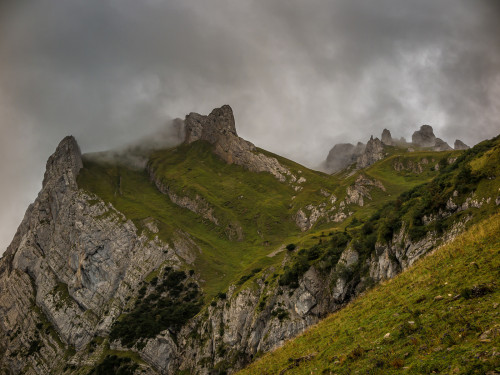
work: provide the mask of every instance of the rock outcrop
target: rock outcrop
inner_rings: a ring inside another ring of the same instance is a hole
[[[423,148],[438,152],[443,151],[449,151],[453,150],[448,143],[434,135],[433,128],[429,125],[422,125],[419,130],[413,133],[411,143],[407,143],[405,138],[401,137],[399,140],[393,139],[391,133],[388,129],[384,129],[382,133],[381,140],[371,138],[366,147],[360,142],[356,147],[349,143],[345,144],[337,144],[330,150],[326,160],[321,168],[330,173],[334,173],[347,168],[356,161],[357,162],[356,169],[364,168],[385,157],[383,150],[383,145],[405,148],[412,153],[416,149]],[[466,144],[459,140],[455,140],[454,150],[464,150],[470,148]]]
[[[365,168],[373,164],[377,161],[382,159],[385,157],[384,146],[382,142],[377,138],[373,138],[373,135],[368,142],[362,155],[357,158],[357,168]]]
[[[357,158],[362,154],[365,148],[364,144],[359,141],[355,147],[353,144],[347,143],[336,144],[330,151],[324,164],[324,169],[330,173],[334,173],[339,171],[343,169],[356,162]]]
[[[427,125],[422,125],[419,130],[414,132],[412,136],[412,143],[420,147],[433,147],[435,144],[436,138],[434,134],[433,129],[431,126]]]
[[[381,140],[383,144],[388,145],[392,145],[393,143],[392,137],[390,132],[388,129],[384,129],[381,136]]]
[[[356,204],[360,206],[364,206],[364,199],[372,200],[370,190],[373,186],[383,191],[387,191],[383,185],[380,181],[370,179],[365,176],[360,174],[357,178],[354,184],[348,187],[346,191],[346,196],[344,200],[346,205],[351,204]]]
[[[242,166],[253,172],[269,172],[282,182],[285,182],[288,175],[293,182],[295,178],[288,169],[281,165],[276,158],[270,157],[258,152],[253,144],[241,138],[237,135],[233,113],[232,109],[229,105],[225,105],[220,108],[214,109],[207,117],[196,113],[191,113],[185,117],[185,143],[188,144],[200,140],[206,141],[214,145],[214,152],[225,161],[230,164],[234,163]]]
[[[431,148],[435,151],[449,151],[453,149],[446,143],[446,142],[439,138],[436,138],[434,146]]]
[[[457,150],[465,150],[470,148],[470,147],[460,140],[456,139],[454,143],[454,149]]]

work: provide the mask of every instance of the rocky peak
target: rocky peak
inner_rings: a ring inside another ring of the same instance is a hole
[[[457,150],[465,150],[470,148],[470,147],[460,140],[456,139],[454,143],[454,149]]]
[[[208,116],[201,115],[197,113],[191,113],[185,117],[185,142],[188,144],[200,139],[205,140],[213,144],[219,142],[220,138],[230,135],[237,137],[233,112],[229,105],[223,105],[222,107],[214,109]]]
[[[390,132],[388,129],[384,129],[382,133],[381,138],[382,143],[386,144],[387,145],[392,145],[392,137]]]
[[[413,143],[418,146],[423,147],[431,147],[435,146],[436,138],[433,132],[433,128],[429,125],[422,125],[419,130],[414,132],[412,136],[412,143]]]
[[[330,150],[325,163],[325,169],[331,173],[339,171],[347,167],[356,161],[357,157],[358,157],[363,153],[365,146],[362,142],[358,142],[356,146],[350,143],[343,143],[337,144]]]
[[[46,169],[43,182],[43,187],[45,187],[49,184],[63,180],[66,186],[72,185],[76,185],[76,178],[80,170],[83,166],[79,145],[73,136],[67,136],[61,141],[53,154],[49,158],[46,165]]]
[[[373,135],[368,142],[362,155],[358,157],[357,162],[358,168],[364,168],[371,165],[377,161],[382,159],[384,156],[384,146],[381,140],[377,138],[373,138]]]
[[[286,181],[286,175],[291,176],[291,172],[280,164],[276,158],[266,156],[264,154],[255,152],[256,148],[252,143],[241,138],[237,135],[232,108],[228,105],[224,105],[215,109],[207,116],[202,115],[195,113],[188,114],[184,122],[185,126],[185,143],[189,144],[198,140],[204,140],[214,145],[214,153],[228,163],[240,165],[254,172],[269,172],[282,182]]]
[[[439,138],[436,138],[433,148],[434,151],[448,151],[453,149],[443,140]]]

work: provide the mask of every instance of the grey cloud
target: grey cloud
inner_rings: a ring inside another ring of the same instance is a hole
[[[500,6],[498,0],[376,0],[275,0],[271,1],[193,0],[4,0],[0,5],[0,151],[2,180],[1,184],[0,251],[10,241],[26,207],[40,187],[45,161],[63,136],[73,133],[86,153],[115,148],[165,128],[169,120],[192,111],[207,113],[214,107],[227,103],[234,109],[239,134],[257,145],[314,167],[323,160],[334,143],[362,141],[388,127],[395,137],[408,136],[423,123],[432,124],[437,135],[452,143],[457,137],[470,145],[499,133],[500,103]]]

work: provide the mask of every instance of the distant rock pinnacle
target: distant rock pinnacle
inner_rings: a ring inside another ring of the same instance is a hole
[[[470,148],[470,147],[460,140],[456,139],[454,143],[454,149],[457,150],[465,150]]]
[[[356,161],[356,160],[363,152],[365,148],[364,144],[360,142],[355,146],[350,143],[346,143],[336,144],[330,151],[325,162],[325,167],[328,171],[332,172],[336,172],[341,170],[347,167]]]
[[[433,148],[434,151],[448,151],[453,149],[446,143],[446,142],[439,138],[436,138]]]
[[[382,133],[381,140],[385,145],[392,145],[393,141],[392,142],[392,137],[390,132],[388,129],[384,129]]]
[[[435,146],[436,137],[435,136],[433,132],[433,128],[429,125],[422,125],[420,129],[420,130],[414,132],[412,136],[412,143],[413,143],[418,146],[423,147],[431,147]]]
[[[368,142],[362,155],[358,157],[357,162],[358,168],[365,168],[370,165],[371,165],[377,161],[383,159],[385,155],[384,150],[384,146],[381,140],[375,137],[374,139],[372,135]]]

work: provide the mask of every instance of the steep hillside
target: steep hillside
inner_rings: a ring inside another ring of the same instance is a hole
[[[500,354],[498,350],[500,343],[500,290],[498,285],[500,264],[500,215],[496,214],[489,219],[476,224],[449,244],[437,249],[433,254],[417,262],[411,269],[363,294],[340,311],[330,316],[281,348],[265,356],[239,373],[246,374],[342,374],[362,373],[379,374],[425,374],[436,373],[459,374],[496,374],[500,369]]]

